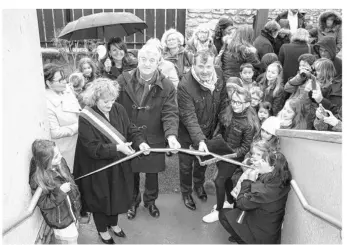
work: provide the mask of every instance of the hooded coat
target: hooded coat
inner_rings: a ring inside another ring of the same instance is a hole
[[[329,11],[328,11],[321,14],[318,21],[319,22],[318,35],[318,41],[322,39],[322,37],[329,36],[334,37],[336,44],[336,53],[338,53],[342,48],[342,19],[337,13]],[[335,18],[332,28],[327,28],[326,25],[326,20],[332,16]]]
[[[342,61],[340,58],[336,57],[336,43],[334,37],[328,36],[324,36],[326,37],[322,37],[314,46],[314,50],[318,55],[320,59],[319,50],[320,46],[328,51],[331,57],[331,61],[332,61],[336,70],[336,74],[335,79],[342,79]]]
[[[254,40],[253,45],[257,50],[258,55],[260,61],[264,55],[268,53],[274,53],[274,49],[275,41],[274,37],[272,37],[269,33],[264,30],[261,30],[261,34]]]

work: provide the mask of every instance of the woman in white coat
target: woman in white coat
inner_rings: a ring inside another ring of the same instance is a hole
[[[44,67],[44,76],[46,91],[47,107],[48,117],[50,128],[51,139],[56,143],[62,155],[66,160],[71,172],[73,169],[74,157],[78,133],[78,117],[81,109],[77,99],[69,86],[67,86],[67,82],[62,68],[55,64],[46,64]]]

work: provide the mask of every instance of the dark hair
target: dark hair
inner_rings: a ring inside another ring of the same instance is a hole
[[[300,101],[302,100],[295,98],[297,99],[290,99],[285,103],[289,103],[289,104],[291,108],[295,113],[295,115],[293,119],[292,118],[292,123],[290,128],[293,129],[306,130],[307,128],[307,123],[305,118],[306,112],[304,104]]]
[[[232,26],[233,26],[233,21],[231,19],[225,18],[220,18],[215,28],[215,38],[217,39],[221,39],[223,36],[223,32],[227,27]]]
[[[258,112],[260,108],[264,108],[265,109],[269,112],[269,116],[272,116],[273,115],[272,106],[270,102],[266,101],[259,103],[259,107]]]
[[[46,83],[47,79],[48,81],[52,81],[52,80],[54,76],[57,72],[60,72],[61,76],[64,77],[65,77],[64,72],[61,66],[51,63],[47,63],[49,64],[45,64],[43,67],[44,78],[45,88],[49,88],[48,87]]]
[[[290,171],[289,168],[288,163],[284,155],[277,151],[275,152],[270,152],[268,160],[270,166],[274,166],[274,168],[272,172],[265,174],[261,175],[260,178],[261,182],[265,183],[265,184],[272,181],[273,179],[278,178],[279,178],[281,184],[280,187],[283,188],[290,185],[290,181],[292,180],[292,176]]]
[[[96,77],[97,70],[96,66],[94,62],[91,58],[87,57],[84,57],[80,59],[78,65],[78,69],[84,76],[83,71],[83,66],[84,64],[88,64],[91,68],[92,70],[91,77],[86,79],[88,79],[88,81],[92,81],[97,78]]]
[[[240,67],[240,72],[242,72],[244,68],[251,68],[254,72],[254,68],[252,64],[250,63],[243,63]]]
[[[214,53],[211,51],[207,49],[203,49],[203,50],[198,51],[194,54],[193,59],[193,63],[195,66],[196,62],[196,60],[199,56],[200,58],[201,62],[205,64],[208,60],[208,58],[212,57],[213,58],[215,57]]]
[[[261,59],[261,64],[262,62],[265,66],[265,68],[271,64],[277,61],[278,61],[278,56],[274,53],[268,53],[264,55]]]
[[[120,49],[124,51],[124,55],[122,63],[124,64],[122,65],[128,64],[130,63],[130,59],[129,54],[128,52],[126,43],[123,42],[122,38],[118,37],[113,37],[108,41],[107,46],[107,57],[109,57],[110,58],[112,62],[112,66],[116,65],[115,64],[113,59],[109,54],[110,48],[111,50],[111,45],[113,45]]]
[[[318,37],[318,28],[314,27],[310,29],[309,32],[309,36],[313,38],[316,37]]]
[[[299,56],[298,61],[300,64],[300,61],[304,61],[308,63],[311,67],[316,60],[316,56],[312,55],[313,54],[305,53],[307,54],[303,54]]]

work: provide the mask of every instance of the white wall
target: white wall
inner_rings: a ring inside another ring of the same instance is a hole
[[[28,182],[29,168],[29,164],[31,156],[31,143],[37,138],[48,138],[49,134],[44,93],[44,87],[39,35],[36,12],[36,9],[30,10],[3,10],[2,56],[3,72],[2,82],[3,114],[3,145],[2,178],[3,192],[2,196],[3,214],[3,227],[5,227],[18,215],[25,210],[31,198],[30,188]],[[36,208],[34,215],[4,237],[3,238],[3,244],[16,243],[27,244],[34,243],[40,226],[42,221],[42,217]]]

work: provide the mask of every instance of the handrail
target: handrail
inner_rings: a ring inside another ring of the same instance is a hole
[[[147,151],[154,152],[173,152],[171,151],[182,152],[188,154],[199,156],[206,156],[211,155],[214,157],[227,162],[245,167],[252,168],[252,167],[243,164],[237,161],[215,154],[211,152],[203,152],[195,150],[187,149],[179,148],[181,149],[165,148],[152,148],[136,152],[133,154],[125,157],[117,161],[107,165],[99,169],[87,174],[75,179],[76,180],[83,178],[105,169],[121,163],[129,160],[133,158],[138,156]],[[39,198],[43,190],[39,187],[35,192],[34,196],[31,200],[27,210],[21,215],[17,218],[9,225],[2,231],[3,236],[7,234],[8,232],[12,230],[33,214]]]
[[[312,214],[326,222],[335,227],[341,230],[342,230],[342,223],[338,220],[330,215],[327,214],[309,205],[302,193],[295,180],[291,180],[291,185],[295,192],[304,209]]]
[[[3,237],[5,235],[20,224],[25,220],[32,215],[34,211],[38,201],[41,195],[42,191],[43,190],[39,187],[38,187],[35,192],[31,200],[27,209],[18,217],[9,225],[5,228],[3,229],[2,233]]]

